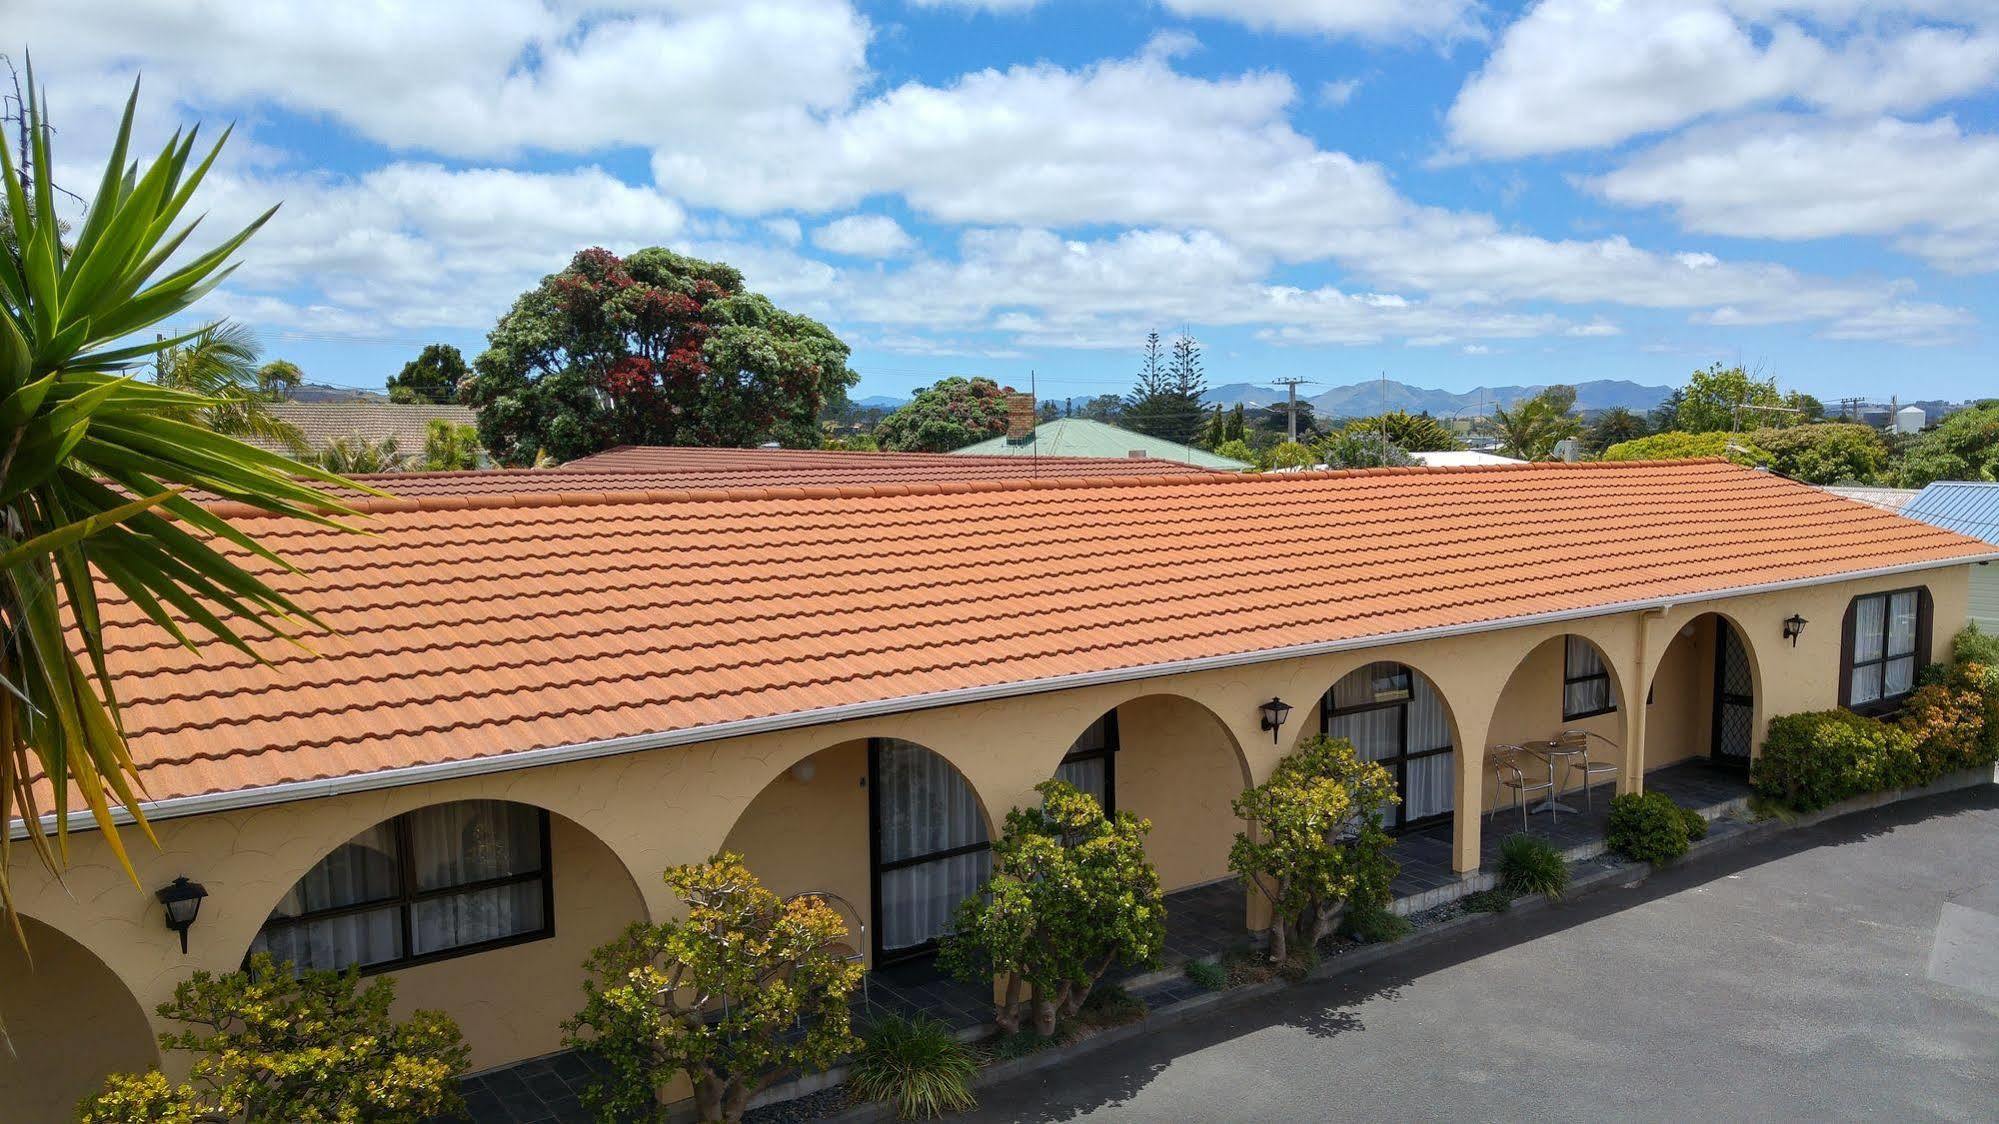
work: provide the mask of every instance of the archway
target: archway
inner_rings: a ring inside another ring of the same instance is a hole
[[[15,1053],[0,1049],[0,1103],[8,1120],[70,1120],[79,1100],[95,1091],[111,1072],[142,1072],[159,1064],[159,1056],[146,1016],[134,996],[102,960],[67,935],[32,918],[21,918],[28,947],[26,953],[11,932],[0,933],[0,1015],[5,1020]]]
[[[1747,770],[1753,753],[1753,740],[1759,716],[1760,681],[1756,659],[1745,634],[1724,614],[1709,611],[1684,623],[1674,634],[1654,665],[1649,696],[1656,704],[1649,710],[1643,761],[1648,772],[1688,759],[1703,759],[1735,771]]]
[[[1629,728],[1626,692],[1609,657],[1593,639],[1572,633],[1549,638],[1531,649],[1515,667],[1499,697],[1489,729],[1489,744],[1534,744],[1574,730],[1585,733],[1591,764],[1608,763],[1621,766]],[[1484,808],[1494,808],[1504,803],[1497,778],[1487,770]],[[1556,778],[1566,792],[1583,784],[1582,770],[1572,767],[1560,770]]]
[[[1147,695],[1118,704],[1091,723],[1070,747],[1055,775],[1096,796],[1108,811],[1128,811],[1153,823],[1145,846],[1167,892],[1226,878],[1228,853],[1242,822],[1235,817],[1230,803],[1250,782],[1248,764],[1226,725],[1205,706],[1181,695]]]
[[[874,966],[927,954],[948,931],[957,906],[983,883],[989,869],[990,818],[972,786],[946,758],[916,743],[890,738],[865,738],[830,746],[798,762],[760,791],[730,830],[724,848],[742,854],[764,884],[778,894],[819,893],[844,913]]]
[[[561,1049],[560,1021],[576,1010],[586,957],[647,912],[637,884],[622,862],[595,834],[576,822],[529,803],[478,798],[424,805],[369,826],[326,854],[280,898],[247,949],[306,966],[395,973],[398,1011],[442,1009],[460,1024],[477,1070]]]
[[[1385,826],[1398,832],[1449,821],[1455,808],[1458,735],[1448,704],[1428,677],[1406,664],[1384,661],[1366,664],[1342,677],[1321,699],[1318,708],[1318,733],[1350,740],[1362,758],[1379,762],[1394,776],[1402,802],[1385,817]]]

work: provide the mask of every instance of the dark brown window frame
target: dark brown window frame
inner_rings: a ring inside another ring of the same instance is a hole
[[[1117,797],[1116,792],[1116,756],[1120,748],[1120,735],[1117,712],[1115,707],[1104,716],[1105,726],[1104,742],[1102,746],[1067,753],[1059,764],[1064,765],[1102,758],[1105,763],[1105,776],[1104,781],[1105,795],[1103,811],[1107,817],[1114,817],[1116,813]]]
[[[532,871],[418,891],[409,821],[421,808],[395,816],[390,821],[396,835],[399,893],[374,900],[301,913],[293,917],[265,921],[258,933],[274,928],[291,928],[331,918],[398,907],[403,956],[356,967],[362,975],[371,975],[551,938],[555,935],[552,854],[549,813],[544,809],[536,808],[540,839],[540,868]],[[543,925],[540,929],[413,955],[413,910],[419,903],[538,880],[542,882]]]
[[[1393,708],[1398,710],[1398,739],[1402,752],[1389,758],[1374,759],[1394,776],[1397,795],[1407,792],[1409,762],[1458,752],[1456,726],[1451,729],[1451,742],[1446,746],[1412,752],[1408,751],[1409,733],[1409,710],[1414,698],[1415,669],[1395,661],[1375,661],[1381,663],[1392,663],[1397,669],[1391,679],[1404,685],[1385,694],[1377,694],[1374,701],[1346,706],[1336,705],[1334,695],[1337,683],[1321,695],[1319,709],[1319,732],[1321,736],[1331,736],[1333,720],[1338,717]],[[1405,806],[1399,803],[1384,812],[1384,828],[1390,835],[1399,835],[1452,820],[1456,812],[1459,793],[1453,778],[1452,809],[1413,819],[1405,819]]]
[[[1917,687],[1922,668],[1931,662],[1933,613],[1932,597],[1927,586],[1917,586],[1860,594],[1851,598],[1842,620],[1838,696],[1841,707],[1863,715],[1878,716],[1897,713]],[[1889,654],[1887,640],[1891,624],[1887,607],[1895,595],[1916,594],[1917,612],[1913,651],[1907,654],[1914,657],[1915,669],[1909,690],[1857,704],[1851,701],[1853,674],[1857,667],[1881,665],[1885,690],[1887,662],[1906,656]],[[1857,609],[1861,601],[1882,598],[1882,654],[1879,659],[1855,662]]]
[[[1571,651],[1569,636],[1565,634],[1563,638],[1564,650],[1564,670],[1562,699],[1563,721],[1575,721],[1615,713],[1619,710],[1616,690],[1610,674],[1609,661],[1604,658],[1600,649],[1596,649],[1599,662],[1603,669],[1600,673],[1575,675],[1569,661]],[[1603,708],[1573,713],[1569,711],[1569,688],[1574,685],[1602,680],[1606,704]],[[1589,645],[1590,641],[1582,639],[1582,644]]]

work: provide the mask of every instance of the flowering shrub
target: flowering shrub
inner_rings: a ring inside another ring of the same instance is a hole
[[[1921,764],[1916,783],[1926,783],[1946,774],[1993,761],[1993,710],[1999,706],[1999,693],[1985,689],[1990,676],[1987,668],[1974,664],[1956,664],[1911,694],[1894,724],[1910,736]]]

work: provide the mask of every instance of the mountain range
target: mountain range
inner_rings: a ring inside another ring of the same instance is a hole
[[[1426,412],[1438,417],[1484,412],[1528,398],[1545,389],[1546,385],[1478,387],[1466,392],[1452,392],[1415,386],[1394,380],[1370,380],[1307,394],[1311,383],[1301,387],[1300,401],[1309,402],[1318,416],[1335,418],[1371,416],[1386,411]],[[1654,408],[1671,393],[1671,387],[1642,385],[1628,380],[1593,380],[1572,384],[1577,392],[1577,408],[1585,412],[1623,407],[1640,413]],[[1249,383],[1233,383],[1209,388],[1206,401],[1228,406],[1241,403],[1253,406],[1284,402],[1286,389]]]

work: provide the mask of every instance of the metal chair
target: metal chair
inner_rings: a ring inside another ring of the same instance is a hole
[[[858,945],[844,945],[851,951],[840,958],[844,962],[862,965],[865,969],[866,955],[865,950],[868,945],[866,921],[849,901],[840,895],[827,891],[812,890],[794,894],[784,899],[786,904],[809,898],[817,898],[843,916],[843,921],[851,918],[848,934],[858,940]],[[870,1003],[869,984],[869,974],[865,970],[861,978],[864,1003]]]
[[[1548,792],[1552,801],[1554,785],[1553,778],[1528,781],[1520,763],[1521,758],[1535,756],[1526,747],[1513,744],[1494,745],[1488,756],[1488,762],[1494,773],[1500,787],[1513,789],[1516,793],[1514,803],[1522,816],[1522,832],[1528,831],[1527,795],[1532,792]],[[1487,808],[1488,821],[1497,808]]]
[[[1616,778],[1620,768],[1614,758],[1609,761],[1593,761],[1590,755],[1590,739],[1595,738],[1614,750],[1619,748],[1617,744],[1609,739],[1589,731],[1577,729],[1563,731],[1557,739],[1559,744],[1580,748],[1582,754],[1578,760],[1571,760],[1570,771],[1580,770],[1583,774],[1583,783],[1586,811],[1592,809],[1592,786],[1597,777]]]

